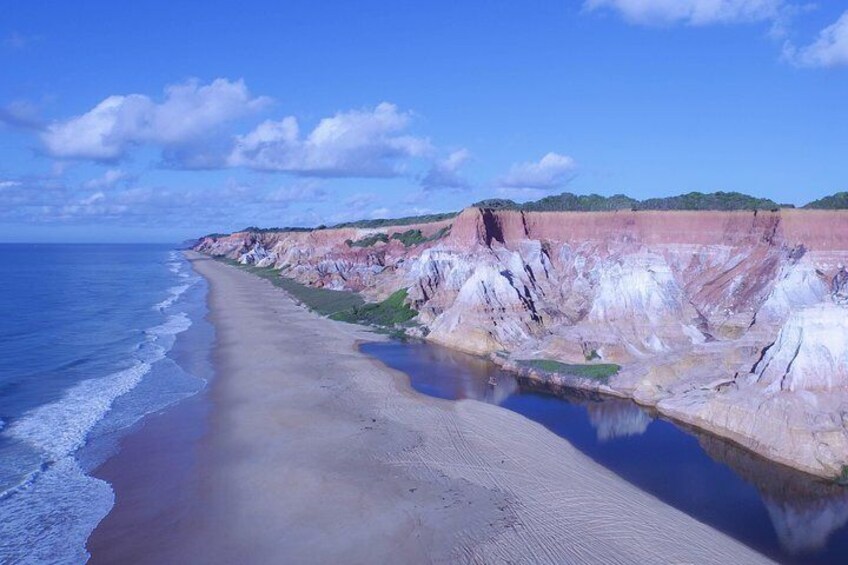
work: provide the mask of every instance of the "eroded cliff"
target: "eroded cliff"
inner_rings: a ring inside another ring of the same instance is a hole
[[[428,224],[289,232],[245,232],[200,240],[197,250],[247,263],[280,269],[282,275],[312,286],[358,291],[371,300],[381,300],[400,288],[407,289],[410,304],[419,312],[417,321],[429,340],[510,363],[522,359],[551,359],[570,363],[607,362],[622,364],[623,370],[598,388],[658,407],[659,411],[731,439],[763,455],[820,476],[838,476],[848,462],[848,271],[848,211],[790,210],[747,212],[531,212],[469,208],[453,219]]]

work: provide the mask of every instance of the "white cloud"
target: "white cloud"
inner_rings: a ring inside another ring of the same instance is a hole
[[[823,29],[816,40],[811,44],[799,49],[788,43],[784,48],[784,59],[799,66],[812,67],[832,67],[842,65],[848,65],[848,11],[845,11],[835,23]]]
[[[468,181],[459,173],[460,169],[471,159],[471,153],[466,149],[460,149],[453,152],[444,159],[436,161],[428,172],[421,180],[421,186],[425,189],[454,188],[455,189],[467,188],[469,185]]]
[[[681,23],[697,26],[720,24],[748,23],[762,21],[774,21],[780,19],[786,6],[785,0],[586,0],[583,7],[587,10],[610,9],[618,12],[629,22],[645,25],[666,25]]]
[[[248,134],[237,137],[235,146],[227,161],[228,165],[268,171],[281,171],[314,176],[351,176],[372,177],[393,176],[400,173],[405,158],[425,156],[433,150],[428,140],[405,134],[412,117],[409,112],[400,112],[395,105],[383,102],[371,110],[350,110],[324,119],[305,137],[301,137],[296,117],[287,117],[279,121],[265,121]]]
[[[105,198],[105,194],[102,192],[97,192],[81,200],[80,204],[87,206],[91,205],[97,202],[101,201]]]
[[[53,123],[42,133],[42,140],[48,153],[57,158],[88,159],[105,161],[118,159],[124,156],[130,147],[147,143],[174,146],[195,142],[208,135],[224,124],[248,114],[266,105],[269,99],[263,97],[252,97],[243,81],[229,81],[225,79],[218,79],[207,85],[201,85],[195,80],[166,87],[164,101],[157,103],[147,96],[138,94],[110,96],[86,113],[67,120]]]
[[[0,190],[20,187],[22,184],[21,182],[12,180],[7,180],[5,181],[0,181]]]
[[[109,169],[101,176],[85,182],[83,186],[88,189],[105,189],[112,188],[122,182],[127,181],[131,178],[125,171],[118,169]]]
[[[572,157],[550,152],[537,162],[527,162],[513,165],[507,174],[497,179],[495,184],[502,189],[531,189],[540,191],[551,190],[562,187],[572,179],[575,173],[577,165]]]

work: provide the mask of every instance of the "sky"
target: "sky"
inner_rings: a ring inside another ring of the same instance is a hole
[[[212,232],[229,232],[248,226],[314,226],[364,218],[395,217],[456,210],[485,198],[535,199],[564,191],[645,198],[694,191],[737,191],[798,205],[848,187],[848,0],[679,0],[299,1],[49,2],[6,2],[0,27],[0,242],[174,242]]]

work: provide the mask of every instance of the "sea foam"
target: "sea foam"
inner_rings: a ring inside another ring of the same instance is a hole
[[[163,358],[172,344],[173,336],[188,329],[192,322],[184,312],[170,316],[163,324],[146,330],[147,342],[139,351],[138,358],[127,368],[103,377],[81,381],[69,389],[60,400],[35,408],[10,425],[5,433],[10,436],[26,442],[43,452],[45,462],[52,462],[71,454],[82,446],[90,429],[106,415],[115,399],[133,389],[150,370],[153,364]],[[164,347],[156,342],[164,339],[170,341]]]

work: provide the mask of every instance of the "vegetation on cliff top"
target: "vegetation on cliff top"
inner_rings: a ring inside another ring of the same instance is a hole
[[[546,197],[536,201],[520,203],[505,199],[484,200],[475,204],[474,207],[528,211],[577,211],[582,212],[628,210],[769,210],[789,206],[780,205],[769,199],[752,197],[738,192],[724,192],[708,193],[693,192],[686,194],[663,198],[654,198],[641,201],[619,194],[608,197],[595,194],[579,195],[568,193]]]
[[[518,361],[519,365],[545,372],[585,378],[598,381],[602,383],[606,384],[611,376],[617,374],[621,367],[615,364],[569,364],[547,359],[530,359]]]
[[[425,237],[419,229],[411,229],[404,232],[396,232],[389,236],[384,233],[375,233],[355,241],[348,239],[345,242],[348,247],[370,247],[375,245],[380,242],[387,243],[391,240],[398,240],[407,248],[431,241],[435,241],[442,238],[450,232],[450,226],[445,226],[431,236]]]
[[[489,199],[478,202],[472,205],[481,208],[518,210],[527,211],[601,211],[628,210],[637,205],[638,201],[622,194],[606,197],[597,194],[583,195],[577,195],[570,193],[561,193],[563,194],[549,196],[538,200],[520,204],[508,199]]]
[[[724,211],[737,210],[774,210],[784,207],[792,207],[788,205],[781,205],[769,199],[763,198],[758,198],[736,192],[718,192],[705,194],[698,192],[692,192],[682,195],[663,198],[654,198],[641,201],[634,209],[641,210],[720,210]]]
[[[530,211],[572,211],[583,212],[628,210],[691,211],[776,210],[782,208],[794,208],[793,204],[781,204],[767,198],[759,198],[737,192],[720,192],[710,193],[692,192],[676,196],[638,200],[622,194],[617,194],[609,197],[596,194],[582,195],[567,193],[549,196],[536,201],[520,203],[507,199],[488,199],[473,203],[472,207],[495,209]],[[378,228],[437,222],[457,217],[458,212],[450,212],[389,219],[362,220],[336,224],[330,228]],[[803,209],[848,209],[848,192],[841,192],[807,203]],[[249,227],[240,231],[256,233],[302,232],[329,229],[322,225],[314,228],[297,227],[267,228]],[[214,233],[203,237],[220,238],[229,234]]]
[[[391,219],[382,219],[362,220],[342,223],[332,226],[332,228],[377,228],[391,226],[399,226],[422,223],[431,223],[450,219],[457,216],[458,212],[449,212],[447,213],[442,213],[413,216]]]
[[[349,239],[345,242],[348,247],[371,247],[377,244],[379,242],[386,243],[390,240],[387,235],[383,233],[376,233],[354,241]]]
[[[840,192],[811,202],[804,206],[805,209],[848,209],[848,192]]]

